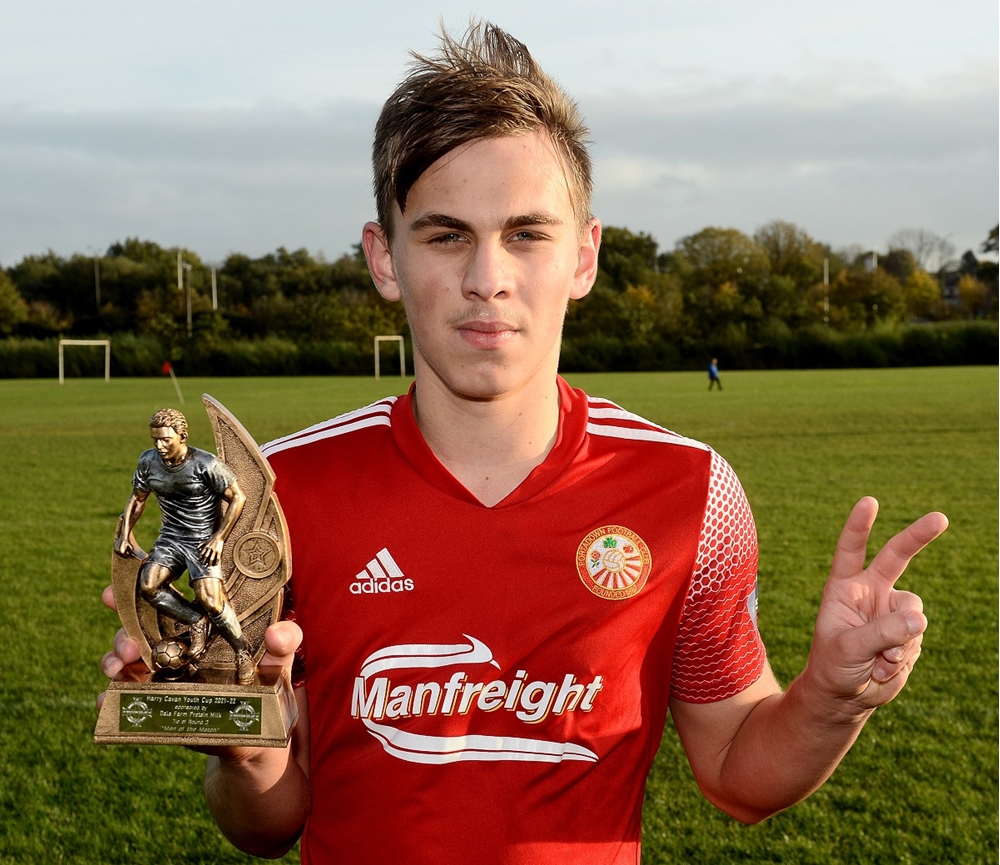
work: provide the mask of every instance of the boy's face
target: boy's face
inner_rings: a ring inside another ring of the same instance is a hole
[[[563,321],[568,301],[586,296],[596,276],[600,223],[591,219],[582,230],[574,212],[562,164],[546,135],[535,134],[479,140],[455,149],[432,165],[415,183],[408,194],[405,214],[395,209],[392,248],[375,222],[365,226],[364,243],[374,281],[385,298],[404,301],[413,339],[415,368],[422,381],[431,376],[453,393],[473,399],[489,399],[519,390],[532,382],[554,383]]]

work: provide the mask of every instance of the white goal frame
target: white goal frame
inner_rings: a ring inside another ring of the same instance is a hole
[[[84,340],[60,339],[58,345],[59,386],[64,385],[64,346],[70,345],[98,346],[103,345],[105,348],[105,373],[104,377],[105,381],[110,381],[110,368],[111,346],[110,340]]]
[[[380,378],[380,343],[385,342],[398,342],[400,355],[401,377],[405,378],[406,374],[405,359],[405,350],[404,337],[400,335],[380,335],[374,337],[374,368],[376,381]]]

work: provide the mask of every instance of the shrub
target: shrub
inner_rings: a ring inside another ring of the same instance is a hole
[[[717,356],[725,369],[782,368],[828,368],[996,364],[998,360],[998,323],[976,320],[904,325],[846,334],[819,324],[793,331],[776,321],[765,322],[752,339],[743,328],[732,324],[710,338],[700,339],[681,335],[677,342],[658,335],[636,344],[600,331],[565,337],[559,369],[569,372],[704,369],[710,358]],[[112,336],[112,374],[127,377],[160,375],[164,360],[171,359],[180,374],[225,376],[336,375],[371,375],[374,369],[370,345],[352,341],[298,342],[278,336],[250,339],[195,340],[174,351],[172,358],[156,338],[123,333]],[[0,378],[55,377],[58,373],[58,340],[54,337],[43,339],[11,337],[0,340]],[[96,348],[65,353],[66,376],[103,375],[104,352]],[[383,358],[386,375],[399,372],[395,354]]]

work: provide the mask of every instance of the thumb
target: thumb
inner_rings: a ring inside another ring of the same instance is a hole
[[[903,646],[924,633],[928,623],[926,617],[919,610],[907,609],[884,614],[868,624],[854,628],[852,634],[859,659],[871,660],[887,650]]]
[[[301,644],[303,637],[302,631],[299,625],[292,621],[280,621],[267,628],[264,635],[264,640],[266,651],[260,662],[260,666],[269,665],[290,666],[293,661],[295,652]]]

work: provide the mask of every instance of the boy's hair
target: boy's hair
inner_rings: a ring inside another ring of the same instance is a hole
[[[443,30],[438,54],[428,57],[412,52],[414,59],[408,75],[386,102],[376,125],[373,152],[374,187],[379,224],[392,239],[392,207],[394,200],[404,212],[408,193],[420,176],[437,160],[460,145],[481,139],[517,135],[536,131],[548,134],[563,162],[574,210],[581,225],[589,219],[592,187],[591,162],[585,145],[588,132],[575,102],[540,69],[524,45],[493,24],[473,21],[460,42]]]
[[[186,420],[184,416],[180,411],[170,408],[166,408],[158,411],[151,416],[149,424],[150,429],[167,428],[172,428],[177,435],[183,438],[187,436],[188,429]]]

